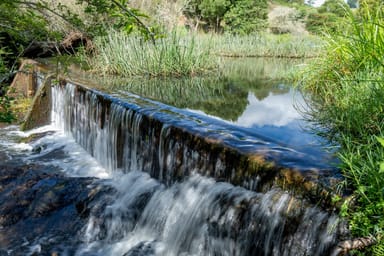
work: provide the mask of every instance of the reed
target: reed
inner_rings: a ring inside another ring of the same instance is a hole
[[[214,53],[221,56],[240,57],[273,57],[296,58],[309,58],[318,56],[322,50],[323,42],[321,38],[316,36],[296,36],[289,34],[277,35],[266,33],[261,33],[257,34],[253,34],[245,36],[227,35],[214,35],[208,39],[213,41],[214,48],[213,49]]]
[[[187,34],[183,35],[177,32],[173,32],[168,36],[157,40],[155,44],[137,37],[118,32],[111,32],[108,36],[98,38],[95,43],[97,54],[93,57],[88,59],[89,64],[93,69],[101,71],[105,73],[116,74],[123,76],[149,76],[153,77],[164,76],[180,76],[195,75],[203,73],[216,67],[215,59],[210,54],[210,46],[198,44],[193,36]]]
[[[383,165],[384,157],[384,144],[381,139],[384,135],[384,81],[383,77],[384,69],[384,23],[382,10],[373,11],[363,6],[362,15],[356,17],[353,13],[349,13],[349,26],[345,26],[345,34],[329,36],[326,42],[327,50],[323,56],[312,63],[303,75],[302,84],[305,89],[313,93],[311,119],[325,128],[325,135],[341,144],[340,157],[343,162],[342,166],[348,187],[354,190],[352,204],[346,203],[342,215],[348,218],[353,235],[361,237],[372,235],[377,239],[377,244],[366,250],[367,255],[383,255],[384,249],[384,169]]]

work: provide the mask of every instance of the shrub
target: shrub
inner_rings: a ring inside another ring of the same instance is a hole
[[[234,5],[229,11],[225,13],[223,21],[224,21],[224,30],[231,33],[236,34],[246,35],[251,33],[265,29],[267,22],[267,5],[266,1],[262,0],[243,0],[241,1],[237,1]]]
[[[259,31],[265,27],[267,19],[267,11],[268,5],[266,0],[221,0],[217,1],[211,0],[194,0],[189,1],[185,9],[184,14],[191,19],[195,20],[196,24],[203,24],[204,29],[212,30],[219,32],[227,31],[232,33],[241,34],[248,34],[252,32]]]

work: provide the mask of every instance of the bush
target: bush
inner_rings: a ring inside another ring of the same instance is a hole
[[[216,32],[221,32],[226,31],[237,34],[248,34],[262,29],[266,27],[268,5],[266,0],[221,0],[217,1],[211,0],[193,0],[188,2],[184,12],[187,17],[193,20],[198,24],[203,24],[203,28],[206,30],[213,30]]]
[[[342,32],[345,21],[346,16],[348,15],[349,9],[348,5],[344,1],[340,0],[327,0],[323,5],[308,14],[306,22],[306,26],[307,30],[311,32],[316,34],[320,34],[326,31],[326,33],[338,33],[341,27]]]
[[[310,32],[316,34],[321,34],[325,31],[328,33],[335,33],[339,31],[340,23],[343,21],[334,14],[332,13],[310,13],[307,18],[306,23],[306,29]]]
[[[246,35],[258,31],[265,29],[267,22],[267,5],[266,1],[262,0],[242,0],[236,2],[234,6],[227,12],[225,14],[223,19],[224,23],[224,30],[231,33],[235,34]]]

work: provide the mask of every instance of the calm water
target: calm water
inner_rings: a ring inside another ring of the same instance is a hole
[[[218,75],[210,75],[206,77],[195,77],[191,79],[143,79],[128,81],[117,81],[109,80],[106,84],[109,91],[119,97],[123,97],[128,92],[135,94],[179,108],[186,115],[185,110],[189,111],[194,118],[198,118],[195,114],[200,115],[203,120],[207,118],[222,122],[222,127],[234,133],[239,132],[247,139],[262,139],[306,155],[309,163],[322,163],[323,167],[332,169],[339,161],[333,156],[338,147],[327,144],[326,140],[316,135],[311,124],[304,120],[303,115],[308,107],[307,102],[301,93],[294,86],[282,79],[299,66],[303,64],[299,61],[289,61],[281,59],[269,59],[248,58],[244,59],[223,59],[222,64],[222,73]]]

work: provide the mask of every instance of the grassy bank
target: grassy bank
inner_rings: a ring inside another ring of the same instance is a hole
[[[118,32],[111,32],[107,37],[100,37],[95,41],[96,55],[88,59],[89,66],[93,69],[106,73],[122,75],[123,76],[151,76],[155,77],[162,76],[180,76],[195,75],[204,73],[216,67],[215,59],[211,55],[211,49],[209,45],[202,45],[197,42],[193,36],[181,37],[176,31],[165,37],[157,40],[155,45],[150,41],[144,41],[142,37],[137,37]]]
[[[342,166],[346,179],[346,185],[354,191],[352,199],[346,202],[341,213],[344,217],[348,218],[353,235],[357,237],[373,237],[375,242],[373,246],[364,250],[361,255],[384,255],[384,143],[383,138],[384,134],[384,26],[383,13],[379,10],[375,11],[363,9],[358,17],[350,13],[350,20],[344,35],[332,36],[327,39],[327,51],[324,55],[311,65],[305,74],[303,84],[306,90],[314,93],[312,119],[326,128],[324,135],[337,142],[341,145],[340,156],[343,162]]]
[[[268,33],[260,33],[243,36],[225,35],[213,35],[210,39],[214,44],[213,52],[218,55],[222,56],[239,57],[268,57],[291,58],[310,58],[318,56],[322,50],[323,42],[321,38],[317,36],[303,35],[297,36],[290,34],[277,35]]]
[[[219,60],[218,56],[233,57],[273,57],[296,58],[305,58],[318,56],[323,48],[323,41],[318,37],[311,36],[299,37],[288,35],[274,35],[265,33],[245,36],[224,35],[210,34],[193,34],[185,32],[171,32],[164,37],[157,40],[155,45],[138,37],[133,36],[118,32],[112,32],[107,36],[97,38],[95,42],[95,55],[91,57],[86,57],[88,64],[94,70],[107,74],[115,74],[123,76],[150,76],[154,77],[163,76],[177,76],[175,77],[203,74],[216,68]]]

